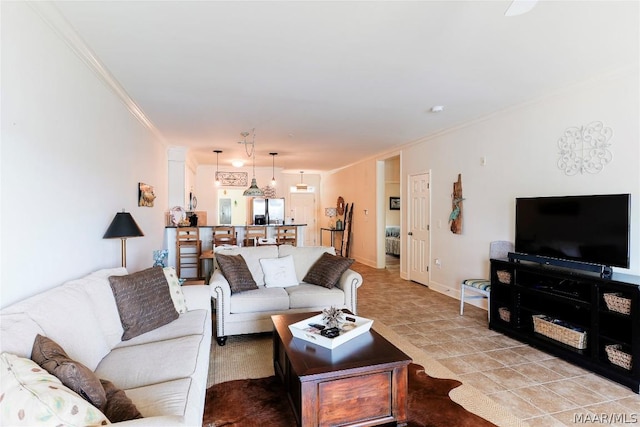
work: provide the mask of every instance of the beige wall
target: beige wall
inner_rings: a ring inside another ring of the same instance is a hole
[[[488,275],[488,246],[492,240],[514,240],[514,202],[516,197],[555,195],[619,193],[632,193],[631,268],[614,270],[634,274],[640,274],[640,121],[638,67],[633,67],[565,90],[554,95],[486,118],[402,149],[402,194],[406,194],[407,177],[411,174],[431,172],[431,235],[430,286],[445,293],[457,294],[461,279]],[[379,203],[388,204],[388,199],[377,200],[374,182],[376,159],[366,159],[359,163],[324,176],[322,197],[332,199],[339,195],[356,204],[353,233],[354,249],[350,256],[370,265],[376,265],[374,204]],[[615,131],[612,141],[613,162],[598,174],[565,175],[557,168],[558,152],[557,140],[568,127],[585,125],[598,119]],[[448,222],[451,206],[452,183],[462,174],[464,205],[463,233],[459,235],[450,233]],[[401,211],[403,246],[406,233],[407,208]],[[407,277],[407,257],[401,257],[401,275]],[[434,267],[435,257],[443,262],[440,268]],[[369,208],[368,220],[363,214],[363,208]],[[486,166],[481,163],[482,157],[486,158]]]

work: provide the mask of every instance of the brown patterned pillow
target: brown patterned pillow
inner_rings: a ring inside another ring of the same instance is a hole
[[[304,282],[325,287],[331,289],[337,284],[342,274],[350,267],[354,260],[349,258],[339,257],[325,252],[314,264],[309,270],[303,279]]]
[[[131,400],[126,395],[124,391],[116,387],[114,384],[107,380],[101,379],[100,381],[105,391],[107,400],[105,405],[99,408],[112,424],[133,419],[143,418],[143,417]]]
[[[75,392],[94,406],[99,408],[107,402],[106,394],[104,389],[96,375],[86,366],[69,358],[63,348],[54,341],[49,338],[38,334],[34,341],[31,359],[48,372],[56,377],[66,386]]]
[[[216,259],[220,268],[222,273],[229,283],[232,294],[253,289],[259,289],[242,255],[228,255],[216,254]]]
[[[179,317],[171,297],[168,283],[164,274],[162,267],[153,267],[139,272],[123,276],[110,276],[109,280],[115,299],[124,331],[122,340],[128,340],[149,331],[169,323]]]

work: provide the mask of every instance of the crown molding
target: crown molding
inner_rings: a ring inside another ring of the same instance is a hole
[[[27,3],[54,31],[100,80],[122,101],[133,116],[144,126],[163,144],[167,146],[165,138],[144,112],[129,95],[123,87],[80,36],[70,23],[69,23],[52,1],[40,1],[36,2],[30,1]]]

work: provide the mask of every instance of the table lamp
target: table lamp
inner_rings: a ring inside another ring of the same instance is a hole
[[[130,213],[124,211],[124,208],[123,211],[117,213],[104,235],[103,238],[121,238],[121,247],[122,267],[126,267],[126,239],[129,237],[139,237],[144,235],[133,218]]]
[[[325,208],[325,216],[327,216],[330,218],[329,223],[329,228],[333,229],[335,228],[333,222],[332,218],[337,215],[337,208],[333,207],[329,207],[331,208]]]

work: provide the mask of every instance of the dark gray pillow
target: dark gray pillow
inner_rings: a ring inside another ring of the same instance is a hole
[[[228,255],[216,254],[216,261],[217,261],[222,273],[229,283],[231,290],[231,294],[249,290],[258,289],[258,287],[242,255]]]
[[[304,282],[325,287],[331,289],[337,284],[342,274],[350,267],[354,260],[349,258],[339,257],[325,252],[314,264],[309,270],[303,279]]]
[[[123,276],[110,276],[109,280],[115,299],[124,331],[122,340],[128,340],[142,334],[169,323],[179,317],[171,297],[169,286],[163,271],[162,267],[153,267],[139,272]]]
[[[101,379],[100,381],[105,391],[107,400],[105,405],[99,408],[111,423],[116,423],[133,419],[143,418],[143,417],[135,405],[126,395],[124,391],[116,387],[114,384],[107,380]]]
[[[31,359],[48,372],[56,377],[66,386],[75,392],[94,406],[99,408],[107,402],[106,393],[100,381],[90,369],[81,363],[70,359],[62,347],[54,341],[49,338],[38,334],[34,341]]]

